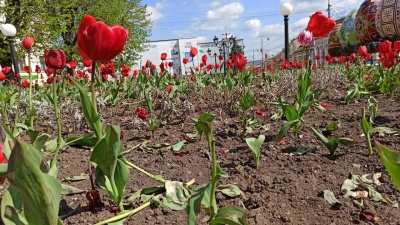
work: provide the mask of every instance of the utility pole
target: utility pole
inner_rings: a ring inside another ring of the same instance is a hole
[[[328,9],[327,10],[328,14],[328,18],[331,18],[331,13],[330,15],[331,9],[330,0],[328,0]]]

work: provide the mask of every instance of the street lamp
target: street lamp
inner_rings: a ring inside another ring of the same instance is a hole
[[[14,37],[16,34],[16,29],[14,25],[10,24],[5,24],[1,25],[1,30],[2,34],[6,36],[10,46],[11,53],[14,70],[14,74],[18,74],[19,72],[18,62],[17,62],[15,49],[14,44]],[[20,78],[18,78],[18,82],[20,82]]]
[[[226,53],[225,49],[227,46],[228,52],[228,56],[229,54],[229,50],[230,46],[234,43],[235,37],[231,36],[230,38],[227,38],[227,33],[225,33],[225,38],[222,38],[221,40],[221,44],[219,45],[218,46],[219,40],[216,36],[214,36],[213,41],[216,46],[220,49],[220,54],[221,52],[221,46],[223,50],[224,62],[224,75],[226,75]]]
[[[210,57],[213,58],[214,58],[215,62],[214,67],[215,68],[215,66],[217,63],[217,53],[214,53],[212,56],[211,51],[211,50],[212,49],[208,48],[207,52]],[[221,49],[218,50],[221,52]],[[216,69],[215,69],[215,73],[216,73]]]
[[[283,3],[280,8],[280,12],[284,17],[285,38],[285,60],[288,60],[289,52],[289,39],[288,22],[288,17],[291,13],[293,9],[292,5],[289,3]]]

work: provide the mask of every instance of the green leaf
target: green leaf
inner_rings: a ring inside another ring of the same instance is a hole
[[[200,212],[202,200],[205,192],[208,186],[208,184],[204,184],[200,186],[196,186],[192,191],[191,196],[190,196],[188,205],[187,210],[188,221],[188,225],[196,225],[197,223],[197,214]]]
[[[58,223],[58,218],[59,206],[61,195],[61,185],[57,179],[41,171],[42,157],[41,153],[35,148],[20,140],[16,140],[16,143],[9,160],[8,173],[8,178],[11,184],[21,193],[24,203],[23,207],[26,218],[30,225],[50,225]]]
[[[294,156],[298,156],[307,154],[307,153],[315,151],[316,149],[315,147],[311,147],[299,146],[296,151],[296,152],[293,153]]]
[[[225,81],[229,91],[232,91],[233,87],[232,81],[228,78],[230,77],[226,77]]]
[[[81,173],[81,174],[77,176],[73,176],[67,177],[61,180],[64,181],[76,181],[87,180],[89,179],[89,175],[85,173]]]
[[[330,131],[334,131],[340,128],[341,122],[339,119],[338,121],[334,121],[328,124],[325,128],[325,130]]]
[[[361,126],[364,134],[369,134],[372,129],[372,124],[371,126],[370,122],[367,121],[365,117],[362,117],[361,122]]]
[[[248,224],[245,211],[241,208],[236,206],[227,206],[219,209],[216,215],[212,221],[211,220],[210,225],[248,225]]]
[[[90,147],[95,146],[97,139],[96,137],[93,137],[94,132],[90,132],[90,133],[83,135],[85,136],[79,137],[68,137],[67,139],[67,143],[71,146],[77,146],[84,147],[82,146]]]
[[[203,113],[201,113],[198,119],[198,121],[206,123],[212,122],[215,118],[216,116],[211,114]]]
[[[65,195],[74,194],[78,194],[86,192],[85,190],[79,189],[75,187],[65,184],[61,184],[62,188],[62,190],[61,194]]]
[[[292,121],[298,119],[298,114],[297,110],[292,106],[288,105],[287,106],[283,106],[283,110],[286,118],[288,122],[289,121]]]
[[[330,205],[331,204],[334,207],[338,209],[342,206],[342,203],[339,201],[337,199],[334,194],[331,190],[325,190],[323,191],[324,195],[324,199],[328,201]]]
[[[277,135],[275,139],[275,142],[279,141],[287,132],[290,128],[296,125],[301,122],[297,119],[295,120],[289,121],[284,124],[281,129]]]
[[[328,139],[317,129],[312,128],[314,127],[310,127],[310,128],[314,134],[317,138],[319,140],[329,149],[330,145],[330,143],[329,139]]]
[[[39,150],[43,149],[47,140],[50,136],[51,135],[45,134],[41,134],[41,135],[37,137],[34,141],[32,145],[33,145],[33,147]]]
[[[80,98],[82,105],[82,110],[87,121],[90,126],[93,130],[97,138],[98,139],[99,139],[103,136],[102,133],[102,123],[92,104],[92,102],[90,101],[86,91],[79,83],[78,81],[72,78],[70,78],[74,83],[74,84],[78,89],[80,94]]]
[[[381,159],[386,169],[397,187],[399,191],[400,189],[400,172],[399,174],[400,168],[400,154],[396,152],[393,151],[387,147],[381,144],[377,141],[374,141],[374,144]]]
[[[186,142],[185,140],[178,142],[177,144],[173,145],[172,150],[175,152],[179,152]]]
[[[253,98],[254,96],[254,92],[250,91],[246,92],[242,97],[241,95],[240,101],[240,105],[243,111],[248,110],[252,105]]]
[[[245,140],[247,144],[250,148],[254,158],[256,166],[258,169],[260,158],[260,150],[263,143],[265,139],[265,136],[263,135],[259,135],[258,139],[254,138],[245,138]]]
[[[226,195],[230,196],[231,197],[235,197],[239,195],[241,195],[245,198],[244,192],[240,190],[236,185],[232,184],[228,184],[224,185],[219,185],[216,189],[216,191],[219,191]]]
[[[165,196],[169,202],[173,202],[180,205],[183,205],[187,203],[190,196],[189,192],[186,187],[185,187],[183,182],[165,180],[165,186],[166,192]]]
[[[354,139],[346,138],[339,138],[338,143],[344,146],[349,147],[353,146],[355,142]]]
[[[54,152],[56,150],[57,146],[57,138],[51,140],[46,142],[44,146],[44,151],[49,152]],[[66,143],[65,142],[62,138],[61,141],[61,145],[60,145],[62,149],[64,147]]]
[[[400,135],[400,131],[398,131],[388,127],[374,127],[376,128],[372,128],[370,132],[371,134],[374,133],[379,133],[379,135],[383,135],[382,136],[386,134],[387,135]]]
[[[16,188],[11,185],[5,192],[2,199],[1,204],[1,218],[5,225],[26,225],[30,224],[26,221],[25,215],[23,209],[23,199],[21,195]]]

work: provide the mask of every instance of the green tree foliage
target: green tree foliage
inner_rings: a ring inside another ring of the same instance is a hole
[[[237,38],[235,38],[232,43],[230,57],[232,53],[233,54],[244,54],[242,46],[238,44],[237,40],[235,39]]]
[[[140,0],[115,0],[111,1],[107,0],[5,0],[5,5],[0,7],[0,12],[3,13],[7,23],[11,23],[16,27],[17,31],[16,39],[22,40],[27,35],[35,38],[35,46],[36,54],[41,55],[44,49],[55,48],[61,48],[66,52],[68,59],[80,60],[76,46],[77,38],[77,32],[81,19],[86,15],[92,15],[98,20],[103,21],[108,25],[112,25],[117,24],[129,29],[129,37],[122,58],[126,60],[134,61],[138,57],[136,53],[142,51],[142,44],[150,34],[150,30],[152,23],[146,10],[147,5],[142,5]],[[2,66],[6,63],[10,64],[8,43],[4,35],[0,40],[0,59]],[[24,53],[18,49],[19,54]],[[24,56],[19,55],[19,58]]]

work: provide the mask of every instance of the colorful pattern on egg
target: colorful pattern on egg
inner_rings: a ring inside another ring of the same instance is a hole
[[[354,46],[358,44],[359,43],[354,29],[355,23],[355,18],[358,11],[358,9],[354,9],[346,16],[339,31],[339,40],[342,46]]]
[[[392,39],[397,38],[400,33],[400,0],[381,0],[379,4],[378,4],[375,22],[376,22],[376,27],[379,34],[381,36],[387,39],[387,38]]]
[[[365,44],[369,42],[378,41],[382,39],[382,38],[379,34],[376,27],[376,17],[378,5],[379,4],[381,0],[365,0],[360,6],[355,19],[355,27],[354,27],[356,35],[358,40],[361,44]]]

